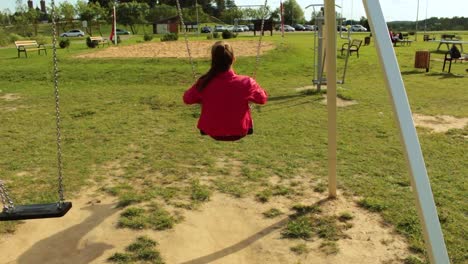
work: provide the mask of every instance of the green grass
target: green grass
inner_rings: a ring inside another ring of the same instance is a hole
[[[269,186],[269,177],[275,176],[283,179],[298,180],[305,175],[318,183],[308,187],[324,193],[327,174],[327,108],[321,104],[322,93],[300,92],[294,89],[310,85],[313,77],[313,37],[305,34],[287,34],[283,47],[278,36],[263,38],[278,43],[277,49],[262,56],[257,80],[271,95],[268,104],[253,112],[256,130],[254,135],[233,143],[222,143],[198,135],[196,125],[199,107],[182,105],[181,94],[192,84],[191,69],[187,59],[76,59],[73,55],[94,51],[87,48],[82,39],[73,40],[69,49],[57,50],[59,55],[63,154],[66,197],[73,199],[79,190],[94,181],[108,192],[119,197],[122,206],[131,205],[145,210],[141,217],[145,219],[151,214],[142,206],[148,201],[189,208],[191,204],[207,197],[205,190],[226,193],[235,197],[253,197]],[[355,100],[359,104],[338,109],[338,180],[341,189],[363,198],[362,206],[381,214],[385,220],[408,238],[412,249],[424,254],[423,240],[403,151],[372,39],[372,45],[361,47],[359,59],[353,55],[349,61],[346,83],[339,86],[340,97]],[[0,48],[0,96],[15,94],[20,98],[11,102],[0,99],[0,139],[0,179],[5,180],[12,196],[19,204],[56,201],[56,165],[55,126],[51,53],[46,56],[31,55],[28,59],[16,59],[16,48]],[[466,190],[468,127],[443,133],[432,133],[427,129],[417,129],[448,249],[452,263],[464,263],[468,258],[468,241],[460,230],[468,230]],[[412,111],[424,115],[451,115],[457,117],[468,117],[465,64],[452,64],[452,74],[442,73],[442,61],[431,61],[430,73],[413,69],[415,50],[430,50],[432,59],[443,59],[443,53],[435,52],[436,43],[418,41],[409,46],[395,48]],[[254,68],[255,57],[238,57],[235,68],[239,74],[251,74]],[[279,185],[277,189],[271,188],[272,195],[300,196],[296,186]],[[231,175],[231,167],[220,168],[216,165],[219,160],[239,160],[239,174]],[[195,63],[200,74],[208,70],[208,59],[196,59]],[[194,178],[208,178],[210,183],[199,190],[192,185]],[[14,224],[0,222],[0,232],[13,232]],[[128,45],[142,41],[142,36],[133,36],[121,44]],[[131,220],[135,226],[147,224],[146,220]],[[340,56],[337,63],[342,70],[344,60]],[[255,38],[240,36],[232,41]],[[355,34],[354,38],[364,38],[365,34]],[[468,33],[459,32],[466,40]]]
[[[309,252],[309,250],[306,244],[305,243],[301,243],[294,246],[289,249],[296,254],[299,255],[305,254]]]
[[[157,247],[157,242],[145,236],[139,236],[135,242],[126,247],[125,253],[116,253],[107,259],[109,262],[122,263],[142,263],[163,264],[165,263],[162,258],[160,252],[153,248]]]

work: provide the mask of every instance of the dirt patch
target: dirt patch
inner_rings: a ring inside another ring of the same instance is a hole
[[[451,129],[462,129],[468,125],[468,118],[456,118],[452,116],[445,115],[429,116],[414,113],[413,118],[414,122],[417,127],[429,128],[435,132],[442,133],[446,132]]]
[[[78,58],[152,58],[156,57],[161,58],[184,58],[188,57],[186,49],[186,45],[184,41],[177,41],[173,42],[155,42],[138,44],[126,46],[110,47],[105,49],[101,49],[94,52],[77,55]],[[254,40],[249,40],[247,41],[230,41],[236,56],[255,56],[257,53],[258,41]],[[189,45],[191,52],[192,58],[209,58],[211,53],[211,47],[214,42],[212,41],[190,41]],[[276,47],[272,42],[262,42],[261,50],[261,54]]]
[[[14,235],[3,235],[0,239],[0,252],[2,252],[2,263],[66,263],[100,263],[105,263],[107,258],[117,252],[121,252],[139,236],[145,235],[157,241],[162,255],[168,264],[183,263],[199,264],[203,263],[232,264],[242,263],[265,264],[321,263],[398,263],[409,254],[405,240],[383,225],[380,215],[370,213],[358,207],[355,203],[340,196],[338,200],[322,202],[321,207],[326,214],[336,215],[345,211],[350,213],[355,217],[352,221],[353,227],[346,231],[347,238],[338,241],[339,252],[335,255],[326,255],[320,247],[321,240],[314,237],[311,241],[281,239],[281,231],[288,221],[287,213],[293,201],[278,196],[266,204],[259,203],[250,198],[237,199],[221,194],[214,194],[209,202],[196,211],[185,211],[184,216],[185,220],[171,230],[160,232],[149,230],[134,231],[116,228],[120,210],[115,208],[116,201],[112,198],[97,194],[96,189],[88,190],[80,197],[73,200],[74,208],[63,218],[26,221]],[[261,213],[273,207],[278,208],[286,214],[272,219],[264,218]],[[305,243],[309,251],[301,255],[294,254],[289,248],[300,243]],[[325,197],[315,196],[300,200],[304,204],[316,203]]]
[[[20,95],[18,94],[10,93],[5,94],[0,96],[0,100],[9,101],[14,101],[20,99]]]
[[[336,99],[336,103],[337,107],[345,107],[357,104],[358,103],[354,100],[345,100],[341,98],[337,97]],[[325,95],[323,95],[323,99],[324,98],[320,103],[326,105],[327,103],[327,96]]]

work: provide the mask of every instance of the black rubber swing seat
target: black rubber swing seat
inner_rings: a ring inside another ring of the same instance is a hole
[[[72,207],[72,202],[64,202],[58,207],[58,203],[40,204],[25,205],[21,205],[15,206],[13,211],[11,212],[4,211],[0,213],[0,221],[4,221],[23,220],[31,219],[54,218],[61,217],[65,215]]]

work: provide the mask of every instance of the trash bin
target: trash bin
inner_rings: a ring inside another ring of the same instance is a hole
[[[416,51],[415,58],[415,63],[414,67],[417,68],[425,68],[426,70],[426,72],[428,72],[430,67],[430,52],[428,51]]]
[[[369,37],[365,37],[364,40],[364,45],[369,45],[371,40],[372,39],[368,36]]]

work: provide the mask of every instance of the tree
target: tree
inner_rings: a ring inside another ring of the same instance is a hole
[[[66,23],[62,23],[62,30],[65,31],[68,24],[70,24],[72,28],[73,26],[73,21],[75,17],[76,13],[76,11],[73,5],[67,2],[61,2],[57,9],[57,12],[59,20],[64,20],[65,22]]]
[[[138,32],[137,27],[138,24],[142,24],[147,23],[146,18],[148,14],[149,8],[148,4],[144,3],[132,2],[128,2],[130,3],[126,3],[120,4],[117,8],[117,14],[118,22],[125,25],[130,27],[133,34],[135,34]]]
[[[359,23],[370,31],[371,30],[370,27],[369,23],[367,18],[363,16],[361,16]]]
[[[284,11],[284,19],[285,23],[290,23],[291,25],[299,23],[303,23],[305,22],[304,13],[300,6],[297,4],[296,0],[287,0],[283,3]]]
[[[171,6],[163,4],[162,5],[158,5],[153,8],[154,9],[149,10],[147,17],[146,16],[147,21],[151,22],[155,22],[163,19],[175,16],[177,16],[177,9],[175,6]]]
[[[83,0],[79,0],[76,5],[76,10],[80,20],[88,22],[88,26],[86,30],[89,35],[92,35],[92,28],[94,23],[96,27],[102,36],[101,27],[101,21],[105,20],[108,15],[108,10],[100,6],[99,2],[94,3],[92,2],[87,3]]]

